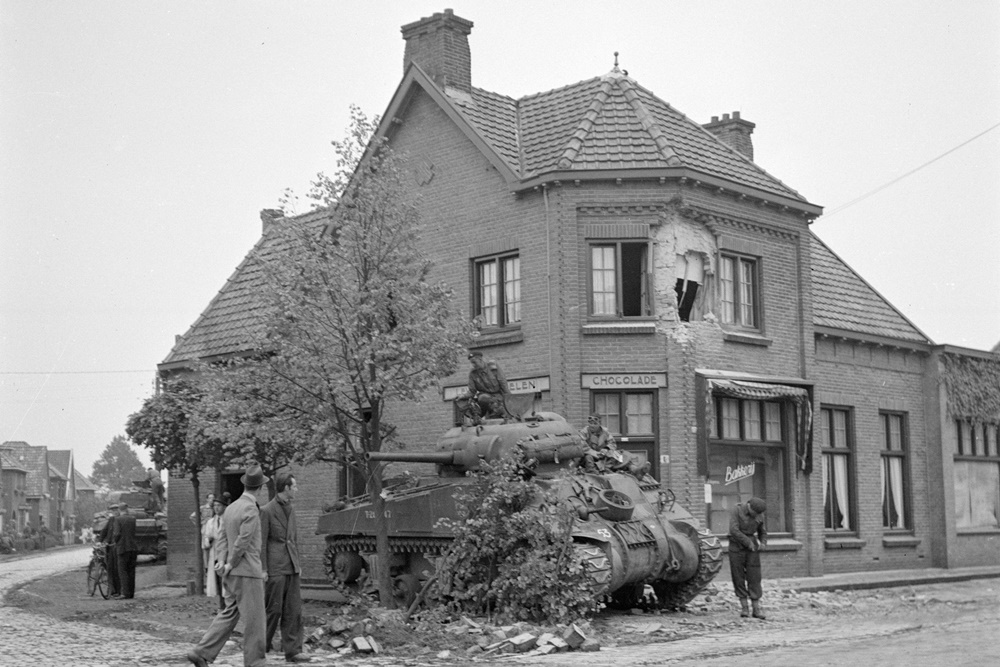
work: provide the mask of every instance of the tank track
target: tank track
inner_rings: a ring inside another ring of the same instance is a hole
[[[667,610],[678,611],[684,611],[687,604],[699,595],[710,584],[722,567],[722,547],[720,541],[707,529],[696,527],[699,538],[699,566],[695,576],[688,581],[676,584],[665,582],[654,583],[654,590],[658,598],[660,607]]]
[[[575,559],[583,564],[590,583],[589,584],[595,596],[606,594],[612,575],[611,564],[603,549],[598,545],[583,543],[574,543],[573,549]]]
[[[390,550],[396,553],[425,553],[435,555],[439,555],[445,551],[452,542],[451,538],[405,538],[389,537]],[[348,552],[376,552],[376,536],[351,536],[348,537],[327,538],[327,553]]]

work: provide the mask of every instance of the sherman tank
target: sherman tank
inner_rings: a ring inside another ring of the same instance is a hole
[[[572,537],[578,558],[586,565],[595,595],[603,596],[613,608],[631,608],[641,601],[649,584],[661,608],[682,609],[710,583],[721,567],[721,543],[647,473],[647,467],[624,458],[621,463],[599,469],[582,464],[587,450],[576,429],[555,413],[534,413],[516,420],[486,420],[477,425],[452,428],[442,437],[435,452],[376,452],[367,454],[372,461],[437,464],[437,475],[418,478],[416,485],[384,491],[391,553],[389,566],[398,603],[409,604],[434,572],[436,559],[449,547],[453,537],[442,517],[460,518],[455,496],[459,486],[475,481],[465,473],[479,469],[481,462],[508,456],[518,447],[533,467],[533,482],[541,488],[540,498],[565,504],[575,513]],[[375,514],[366,496],[342,500],[320,514],[317,533],[325,535],[327,572],[334,585],[358,587],[365,582],[375,559]]]

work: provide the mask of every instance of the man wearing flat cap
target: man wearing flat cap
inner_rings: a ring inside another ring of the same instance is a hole
[[[472,351],[468,357],[473,367],[469,372],[468,381],[468,393],[471,399],[474,417],[477,408],[480,415],[485,418],[498,417],[503,417],[506,411],[504,405],[505,398],[510,395],[509,386],[502,371],[494,361],[488,364],[484,361],[482,353],[477,351]]]
[[[259,667],[266,664],[264,582],[267,576],[261,565],[261,529],[260,512],[256,495],[269,480],[258,465],[251,464],[241,479],[245,492],[225,509],[223,516],[223,527],[216,539],[217,570],[220,574],[227,592],[226,605],[215,617],[203,637],[187,654],[187,659],[199,667],[207,667],[208,663],[214,661],[242,617],[244,621],[243,655],[245,667]]]
[[[265,587],[267,650],[271,650],[273,639],[279,624],[281,628],[281,649],[287,662],[311,662],[303,653],[302,602],[300,588],[301,568],[298,549],[297,517],[292,503],[297,491],[296,478],[289,472],[276,473],[275,484],[276,496],[261,509],[262,545],[262,566],[267,575]]]
[[[105,545],[105,560],[109,582],[109,597],[116,598],[120,597],[121,591],[121,584],[118,565],[116,545],[120,532],[119,515],[119,504],[112,504],[108,506],[110,514],[103,528],[99,531],[97,539]]]
[[[767,533],[764,516],[767,508],[765,501],[761,498],[753,497],[746,503],[736,505],[731,511],[729,531],[729,557],[732,580],[736,596],[740,601],[742,618],[750,616],[747,599],[751,600],[753,617],[764,620],[765,616],[760,607],[760,599],[762,595],[760,552],[767,543]]]

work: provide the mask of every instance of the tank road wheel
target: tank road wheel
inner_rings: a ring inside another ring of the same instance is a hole
[[[715,577],[722,566],[722,549],[720,541],[708,529],[698,528],[699,566],[695,576],[688,581],[677,583],[662,581],[653,582],[653,588],[662,609],[674,611],[684,611],[687,604],[701,593]]]
[[[332,576],[342,583],[348,584],[356,582],[360,576],[364,568],[364,562],[361,556],[354,552],[336,552],[332,558]]]
[[[421,587],[419,580],[415,575],[409,574],[401,574],[393,579],[393,595],[398,609],[408,609],[413,602],[420,591]]]
[[[642,599],[645,589],[645,585],[641,583],[635,584],[628,584],[610,594],[609,608],[619,610],[629,610],[638,607]]]

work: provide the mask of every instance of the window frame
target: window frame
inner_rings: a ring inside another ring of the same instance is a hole
[[[912,531],[911,501],[912,493],[909,466],[909,452],[910,446],[908,413],[900,411],[879,410],[880,429],[882,433],[882,447],[880,453],[880,464],[882,468],[883,498],[890,498],[891,486],[888,463],[892,458],[901,461],[900,468],[902,491],[902,511],[896,510],[902,525],[893,527],[887,513],[887,504],[883,500],[882,517],[882,526],[884,530],[897,531]],[[893,419],[899,419],[899,449],[893,449],[891,428]],[[884,484],[889,484],[890,488],[884,488]]]
[[[761,300],[762,262],[760,257],[722,249],[719,254],[718,285],[718,307],[720,323],[728,327],[757,332],[762,331],[763,311]],[[724,305],[729,302],[725,298],[723,264],[732,261],[732,275],[733,293],[732,304],[733,314],[730,320]],[[751,266],[751,274],[753,281],[749,296],[752,301],[750,310],[753,321],[748,324],[744,319],[745,300],[744,279],[742,268],[745,264]]]
[[[653,249],[651,241],[647,239],[600,239],[587,240],[587,310],[589,318],[603,320],[626,320],[647,319],[655,316],[655,309],[651,266]],[[597,313],[595,306],[595,276],[594,249],[614,247],[614,253],[615,313]],[[642,248],[644,266],[641,271],[638,300],[642,313],[634,315],[623,314],[624,298],[625,293],[623,269],[623,246],[638,246]]]
[[[472,292],[471,296],[473,319],[480,322],[480,328],[489,331],[506,330],[520,328],[523,318],[523,299],[520,254],[517,249],[471,259],[471,280]],[[496,323],[486,323],[483,314],[483,288],[481,268],[492,263],[495,267],[496,281],[493,285],[495,302],[488,307],[497,308]],[[506,269],[508,260],[517,260],[517,276],[512,280],[507,280]],[[516,283],[517,301],[508,301],[505,287],[510,282]],[[517,310],[517,319],[511,319],[508,310],[513,303]]]
[[[657,448],[660,437],[659,428],[659,392],[654,389],[595,389],[590,392],[590,411],[601,415],[602,423],[615,438],[619,449],[646,453],[650,465],[650,475],[659,480],[660,473]],[[629,421],[628,403],[631,396],[649,396],[650,407],[650,432],[628,431]],[[608,417],[611,413],[601,409],[599,403],[601,398],[612,398],[616,401],[618,410],[617,414],[618,420],[617,430],[613,428]]]
[[[833,456],[846,458],[845,474],[846,478],[847,508],[846,516],[848,521],[847,529],[834,526],[834,517],[828,512],[824,501],[824,534],[835,536],[858,535],[858,499],[856,485],[856,461],[857,455],[853,408],[846,406],[821,406],[820,412],[821,452],[824,478],[822,482],[826,490],[828,470],[833,470]],[[833,418],[835,413],[842,413],[845,417],[844,432],[845,444],[842,448],[831,444],[835,433]]]

